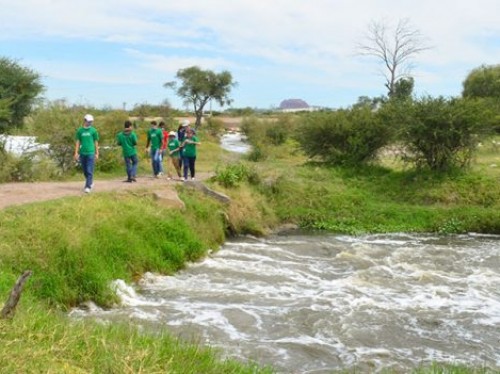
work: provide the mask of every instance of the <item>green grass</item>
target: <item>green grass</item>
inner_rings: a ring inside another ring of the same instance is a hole
[[[271,373],[270,369],[259,369],[251,364],[243,364],[233,360],[222,360],[219,352],[207,347],[183,343],[169,335],[167,331],[160,331],[156,333],[142,333],[136,328],[122,324],[108,325],[70,320],[59,313],[36,306],[23,304],[14,320],[0,320],[0,343],[2,347],[0,354],[0,373],[114,373],[118,374],[131,373]]]
[[[220,358],[219,353],[209,348],[180,342],[165,331],[148,333],[126,325],[102,326],[96,323],[71,321],[64,313],[71,307],[88,300],[92,300],[107,308],[117,301],[109,286],[113,279],[122,279],[131,282],[147,271],[170,274],[184,267],[187,261],[194,261],[205,255],[210,248],[217,248],[225,239],[223,213],[218,204],[192,191],[184,191],[183,196],[188,209],[184,212],[159,207],[147,194],[140,196],[127,193],[114,194],[104,193],[21,206],[0,211],[0,297],[5,299],[17,278],[24,270],[31,269],[33,273],[27,283],[13,320],[0,320],[0,373],[140,373],[265,373],[271,370]]]

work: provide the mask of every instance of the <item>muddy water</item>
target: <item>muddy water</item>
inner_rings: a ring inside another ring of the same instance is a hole
[[[109,321],[124,320],[145,327],[165,327],[182,338],[219,347],[227,356],[272,365],[281,373],[326,373],[335,370],[356,368],[360,372],[374,372],[389,368],[404,372],[419,365],[439,361],[500,368],[500,236],[465,235],[448,237],[401,235],[379,235],[362,237],[294,235],[272,237],[264,240],[248,238],[229,242],[208,258],[173,276],[166,277],[147,274],[138,287],[133,288],[118,281],[116,285],[123,300],[123,306],[111,311],[94,310],[90,312],[74,311],[73,316],[86,316]]]

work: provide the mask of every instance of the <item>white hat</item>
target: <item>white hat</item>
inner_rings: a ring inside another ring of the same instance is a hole
[[[171,131],[167,134],[170,136],[176,136],[177,135],[175,131]]]
[[[94,121],[94,117],[90,114],[86,114],[84,117],[84,120],[87,122],[92,122]]]
[[[190,123],[189,120],[186,119],[182,121],[182,127],[186,127],[189,126]]]

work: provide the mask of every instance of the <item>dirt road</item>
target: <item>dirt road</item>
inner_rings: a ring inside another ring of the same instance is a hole
[[[0,210],[9,206],[18,205],[40,201],[52,200],[68,196],[80,196],[84,195],[83,189],[84,181],[69,182],[44,182],[22,183],[12,183],[0,184]],[[148,177],[138,177],[136,184],[123,182],[123,178],[114,180],[95,180],[92,193],[127,190],[158,187],[158,189],[162,189],[166,187],[173,189],[175,185],[184,183],[177,179],[173,180],[169,180],[165,177],[157,179],[147,176]],[[198,173],[197,179],[203,180],[209,177],[209,173]]]

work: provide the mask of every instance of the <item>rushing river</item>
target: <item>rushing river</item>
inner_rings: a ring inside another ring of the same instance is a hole
[[[229,357],[255,361],[262,365],[272,365],[281,373],[327,373],[333,370],[356,368],[360,372],[373,372],[388,368],[405,372],[422,364],[438,361],[500,368],[500,236],[467,235],[442,237],[396,234],[358,237],[326,235],[298,235],[276,236],[265,239],[245,238],[231,241],[203,261],[193,264],[174,276],[157,276],[149,274],[134,288],[119,281],[115,285],[124,302],[121,307],[112,310],[72,311],[74,317],[88,316],[105,321],[125,320],[146,328],[164,327],[184,339],[218,347]]]
[[[221,147],[229,151],[237,153],[244,154],[249,152],[251,147],[249,143],[245,142],[245,136],[238,132],[233,133],[228,133],[224,134],[221,138]]]

